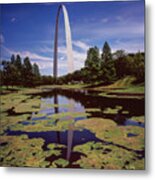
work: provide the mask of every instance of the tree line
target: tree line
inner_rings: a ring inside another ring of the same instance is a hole
[[[144,82],[145,74],[145,54],[140,52],[136,53],[127,53],[122,50],[118,50],[114,53],[112,53],[108,42],[104,42],[101,54],[97,46],[89,48],[85,62],[84,68],[75,71],[66,75],[59,77],[56,79],[50,76],[41,75],[38,65],[36,63],[32,64],[28,56],[22,60],[20,55],[12,55],[10,61],[3,60],[1,63],[2,67],[0,70],[0,75],[1,85],[10,86],[8,85],[17,86],[32,86],[54,84],[82,83],[92,83],[90,84],[98,83],[109,84],[114,82],[119,79],[129,75],[136,77],[136,83],[140,83]]]
[[[87,57],[85,61],[85,67],[80,70],[78,70],[70,74],[60,77],[58,82],[61,84],[71,82],[71,81],[76,83],[77,81],[81,81],[85,83],[98,83],[109,84],[128,75],[136,77],[136,82],[134,83],[140,83],[144,82],[145,74],[145,54],[140,52],[134,53],[127,53],[123,50],[118,50],[114,53],[111,52],[111,49],[108,43],[109,42],[105,42],[102,49],[102,53],[100,55],[99,49],[97,46],[89,48],[87,52]]]
[[[35,63],[32,65],[30,60],[29,57],[24,58],[22,62],[20,55],[14,56],[16,55],[12,55],[10,61],[3,60],[1,63],[2,67],[4,67],[0,70],[1,80],[1,85],[3,85],[10,86],[8,85],[15,86],[32,86],[40,81],[40,73],[38,65]]]
[[[53,84],[56,82],[54,78],[51,76],[45,75],[41,75],[40,71],[39,66],[35,63],[32,64],[30,59],[29,57],[25,57],[23,60],[18,53],[15,57],[14,53],[9,60],[3,60],[1,61],[0,76],[0,85],[3,86],[3,85],[8,87],[9,86],[34,87],[34,86],[43,85]]]

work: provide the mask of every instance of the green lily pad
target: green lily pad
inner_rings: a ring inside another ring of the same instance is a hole
[[[0,140],[0,145],[1,143],[0,150],[0,165],[2,166],[6,166],[33,167],[48,167],[50,164],[50,162],[46,160],[47,157],[54,156],[60,156],[61,152],[61,147],[62,149],[63,145],[53,145],[53,148],[45,151],[41,148],[44,144],[44,140],[41,138],[35,138],[29,139],[27,135],[22,135],[20,136],[2,136]],[[55,149],[58,147],[59,147],[59,149]]]
[[[97,118],[90,118],[88,119],[79,121],[75,123],[75,127],[91,130],[90,131],[95,134],[96,137],[102,140],[106,140],[105,141],[114,143],[122,146],[136,150],[143,150],[144,148],[144,128],[139,127],[135,126],[119,126],[113,121],[109,119]],[[134,134],[137,136],[129,137],[128,136],[129,133]]]
[[[140,123],[144,123],[145,121],[145,117],[143,116],[135,116],[130,118],[135,121]]]
[[[50,167],[54,168],[52,167],[56,168],[59,167],[64,168],[68,166],[69,165],[69,161],[65,159],[61,158],[58,159],[52,162],[52,165]]]
[[[113,145],[105,145],[99,142],[97,143],[91,141],[81,145],[78,145],[74,147],[73,151],[82,153],[84,155],[81,155],[80,159],[74,162],[73,164],[78,165],[82,168],[88,168],[95,169],[93,168],[100,169],[132,169],[134,165],[135,169],[139,169],[141,166],[141,169],[144,169],[144,163],[140,163],[143,161],[138,161],[140,160],[136,158],[136,154],[127,150],[117,147]]]
[[[88,112],[101,112],[101,109],[97,108],[86,108],[85,111]]]

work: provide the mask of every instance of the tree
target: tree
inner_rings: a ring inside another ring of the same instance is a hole
[[[116,72],[118,78],[121,78],[127,75],[135,76],[137,80],[137,82],[144,82],[145,71],[144,58],[144,54],[139,52],[139,53],[134,54],[130,54],[123,57],[123,56],[118,58],[118,59],[115,60],[115,64]]]
[[[111,48],[110,47],[108,43],[106,42],[105,41],[102,51],[102,56],[101,54],[102,58],[102,61],[106,63],[107,62],[110,60],[112,60]]]
[[[26,57],[24,60],[23,69],[22,78],[22,82],[24,79],[24,82],[23,83],[27,86],[33,86],[34,82],[33,84],[33,78],[32,65],[30,61],[29,57]]]
[[[27,71],[28,72],[32,72],[32,67],[29,57],[26,57],[24,60],[24,66]]]
[[[87,57],[85,63],[85,68],[83,70],[83,75],[87,77],[83,78],[88,82],[93,82],[97,80],[98,78],[98,72],[100,68],[101,62],[99,51],[99,50],[96,46],[91,48],[90,48],[87,53]]]
[[[1,87],[4,83],[3,72],[0,68],[0,85]]]
[[[145,76],[145,57],[143,53],[141,53],[139,52],[135,54],[134,59],[134,65],[133,72],[132,72],[136,78],[137,80],[137,82],[141,83],[139,82],[144,82]]]
[[[117,51],[113,53],[113,59],[117,59],[116,60],[126,57],[126,54],[124,50],[117,50]]]
[[[38,65],[35,62],[33,66],[32,65],[29,58],[27,57],[25,58],[23,64],[20,55],[17,55],[15,58],[15,55],[12,55],[10,61],[3,60],[1,63],[0,75],[1,81],[0,83],[7,86],[12,85],[32,86],[41,84],[41,78]],[[54,79],[50,80],[51,81]]]
[[[100,66],[100,59],[99,54],[99,50],[96,46],[91,48],[90,48],[87,53],[87,57],[85,62],[85,66],[91,69],[92,68],[96,68]]]
[[[125,76],[130,74],[131,64],[132,58],[131,57],[125,56],[126,57],[122,57],[115,60],[115,62],[116,74],[118,78],[121,78]]]
[[[1,83],[2,81],[4,86],[5,84],[8,88],[9,81],[8,80],[8,75],[7,71],[8,67],[8,61],[4,60],[3,60],[1,64],[3,68],[2,74],[1,78],[2,77]]]
[[[103,62],[101,68],[99,76],[100,80],[101,81],[105,84],[108,84],[113,82],[116,78],[116,73],[115,64],[114,60],[110,60],[112,61]]]
[[[43,75],[42,77],[41,75],[41,83],[42,85],[46,85],[56,83],[54,81],[56,80],[51,76],[47,76]]]
[[[3,68],[3,77],[2,75],[3,79],[3,82],[6,86],[11,85],[12,85],[12,86],[17,84],[18,72],[16,67],[9,61],[4,61],[2,62]]]
[[[42,84],[41,83],[40,81],[41,79],[41,78],[38,65],[35,63],[32,65],[33,81],[33,84],[38,85]]]
[[[35,63],[34,63],[32,67],[32,71],[33,73],[36,77],[40,77],[40,74],[38,65]]]
[[[13,64],[16,66],[19,71],[21,71],[22,65],[22,61],[20,55],[17,55],[15,60]],[[12,56],[12,58],[13,58],[13,57]]]
[[[15,57],[14,53],[13,55],[12,53],[11,60],[11,64],[14,64],[16,60]]]

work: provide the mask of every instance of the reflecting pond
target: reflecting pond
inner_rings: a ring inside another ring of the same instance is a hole
[[[5,131],[7,136],[14,136],[27,135],[29,139],[37,138],[45,140],[42,147],[44,151],[48,151],[50,146],[56,146],[55,150],[60,150],[60,154],[51,155],[45,158],[46,161],[51,163],[44,167],[63,167],[84,168],[129,169],[144,169],[140,166],[144,160],[144,99],[124,99],[100,97],[94,91],[94,93],[82,90],[81,91],[54,89],[49,92],[43,92],[34,95],[30,94],[32,98],[39,95],[41,101],[38,113],[36,111],[32,112],[28,118],[13,125]],[[59,145],[63,145],[63,148],[60,148]]]

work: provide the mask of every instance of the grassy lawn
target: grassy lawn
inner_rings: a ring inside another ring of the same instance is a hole
[[[79,89],[84,88],[88,86],[88,84],[64,84],[62,85],[44,85],[39,87],[42,88],[48,88],[46,89],[51,88],[55,88],[68,89]]]
[[[22,90],[26,89],[26,87],[12,86],[7,86],[9,87],[4,86],[0,86],[0,92],[4,91],[13,90],[11,91],[16,90]]]
[[[134,85],[136,86],[130,86],[126,88],[118,89],[111,92],[125,93],[144,93],[145,89],[144,91],[144,86],[138,86]]]

